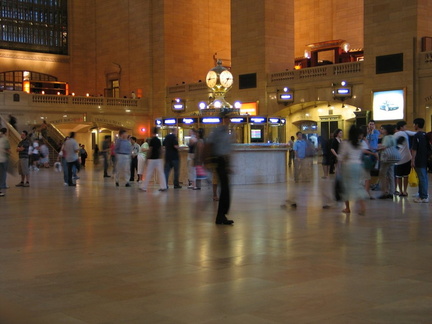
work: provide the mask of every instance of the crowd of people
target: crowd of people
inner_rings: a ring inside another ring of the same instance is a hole
[[[322,179],[327,179],[330,174],[335,174],[333,185],[334,189],[334,199],[345,201],[344,213],[351,213],[350,201],[355,201],[358,205],[358,212],[363,215],[366,210],[365,199],[392,199],[396,196],[407,197],[408,178],[411,172],[415,172],[418,178],[418,192],[413,200],[416,203],[428,203],[428,167],[432,154],[432,133],[425,134],[424,129],[425,120],[421,118],[416,118],[413,123],[414,131],[408,130],[406,121],[399,121],[396,125],[388,124],[383,125],[377,131],[374,119],[370,121],[367,126],[361,127],[352,126],[349,131],[347,140],[342,140],[343,134],[341,128],[335,131],[331,140],[321,140],[323,174]],[[307,153],[308,139],[300,132],[296,132],[297,140],[291,144],[293,154],[294,176],[294,181],[305,180],[309,172],[304,171],[309,162]],[[371,193],[371,178],[377,179],[372,188],[382,191],[380,195],[375,198]],[[296,198],[291,197],[288,201],[293,208],[297,207]],[[330,207],[326,202],[322,208]]]
[[[406,121],[399,121],[396,125],[386,124],[376,129],[375,121],[371,120],[368,125],[360,128],[353,126],[349,129],[347,139],[343,140],[343,131],[337,128],[331,140],[321,138],[319,142],[322,153],[323,180],[331,179],[334,190],[334,198],[345,203],[344,213],[351,213],[350,201],[357,203],[359,214],[366,214],[366,199],[391,199],[396,195],[400,197],[407,197],[408,177],[414,170],[418,180],[418,193],[413,201],[417,203],[428,203],[428,169],[432,154],[431,146],[432,134],[423,132],[425,120],[417,117],[413,123],[413,131],[408,130]],[[115,186],[131,187],[131,183],[137,181],[139,190],[147,193],[150,180],[157,179],[159,191],[164,192],[169,189],[170,171],[174,172],[172,187],[181,190],[179,145],[176,127],[163,139],[158,136],[159,128],[155,127],[151,137],[141,144],[125,130],[120,130],[115,141],[109,136],[105,136],[100,148],[95,144],[93,158],[97,166],[100,156],[103,161],[103,178],[111,178],[109,171],[111,164]],[[215,224],[234,224],[227,217],[230,207],[230,186],[229,186],[231,138],[226,122],[215,128],[205,140],[203,129],[192,129],[189,136],[187,164],[188,176],[188,189],[201,190],[201,180],[207,178],[208,170],[213,174],[213,199],[219,203]],[[19,155],[18,170],[21,180],[16,187],[30,187],[30,170],[36,171],[42,166],[49,166],[49,151],[42,137],[29,135],[26,131],[21,131],[21,140],[16,149]],[[74,187],[79,178],[78,173],[81,168],[85,168],[88,155],[85,146],[75,141],[75,133],[71,133],[62,143],[55,169],[62,172],[65,186]],[[294,182],[310,180],[312,162],[317,150],[314,145],[300,130],[289,142],[288,166],[294,165]],[[8,158],[11,148],[6,135],[7,129],[3,127],[0,131],[0,190],[8,188],[6,184],[6,177],[8,166]],[[297,207],[295,197],[288,200],[293,208]],[[323,208],[329,208],[332,202],[324,199]],[[374,189],[380,189],[380,195],[375,196],[370,192]]]

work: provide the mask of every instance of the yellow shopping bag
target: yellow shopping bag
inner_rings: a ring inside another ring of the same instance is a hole
[[[416,172],[414,168],[411,168],[410,174],[409,174],[408,178],[408,182],[410,187],[417,187],[419,183],[418,177]]]

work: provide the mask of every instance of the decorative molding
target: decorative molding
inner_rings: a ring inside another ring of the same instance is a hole
[[[0,58],[6,58],[24,60],[42,61],[45,62],[66,63],[70,63],[70,57],[68,56],[63,58],[56,55],[50,56],[43,55],[33,54],[22,52],[19,53],[17,52],[6,51],[0,50]]]

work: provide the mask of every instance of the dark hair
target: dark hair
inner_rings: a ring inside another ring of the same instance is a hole
[[[23,130],[22,133],[23,133],[27,136],[28,136],[28,132],[25,130]]]
[[[362,136],[367,136],[367,126],[364,125],[360,127],[360,133],[364,135]]]
[[[154,127],[152,131],[152,134],[158,134],[159,128],[158,127]]]
[[[371,121],[370,119],[368,123],[372,122],[375,123],[376,123],[375,120],[371,119]]]
[[[126,133],[126,130],[122,129],[120,130],[119,131],[119,136],[121,136]]]
[[[385,124],[387,125],[382,125],[381,127],[386,130],[387,135],[392,135],[394,134],[395,126],[390,124]]]
[[[414,118],[413,124],[418,126],[419,128],[423,128],[425,123],[425,120],[422,118],[416,118],[415,120]]]
[[[349,130],[348,137],[349,142],[355,147],[358,147],[359,145],[359,141],[360,129],[354,125],[352,125]]]
[[[132,136],[131,139],[136,142],[137,138],[136,140],[136,137]]]
[[[111,136],[109,135],[105,135],[104,137],[105,141],[106,139],[110,139]]]
[[[398,123],[397,121],[396,128],[399,130],[407,124],[405,121],[399,121]]]
[[[339,133],[340,131],[341,133],[342,129],[336,129],[333,134],[333,138],[336,138]]]
[[[7,130],[6,128],[1,128],[0,131],[1,133],[6,134]]]
[[[75,132],[71,132],[69,136],[70,138],[74,138],[75,136]]]
[[[297,133],[296,131],[296,136],[297,136],[303,132],[299,131]]]
[[[204,130],[203,128],[199,128],[197,131],[198,137],[201,139],[205,138],[204,137]]]

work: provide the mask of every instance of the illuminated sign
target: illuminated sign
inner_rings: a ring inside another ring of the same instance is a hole
[[[268,117],[268,122],[272,124],[278,124],[282,121],[281,120],[280,118],[274,118],[270,117],[269,119]]]
[[[166,125],[175,125],[177,124],[177,120],[174,118],[170,118],[166,119],[163,119],[163,124]]]
[[[188,124],[193,124],[198,122],[198,119],[196,118],[183,118],[178,122],[185,124],[190,125]]]
[[[286,120],[285,119],[281,119],[281,123],[284,124],[286,123]]]
[[[397,89],[395,90],[383,91],[379,91],[373,92],[373,119],[377,121],[402,120],[404,119],[405,105],[405,89]]]
[[[292,94],[280,94],[279,98],[283,100],[292,100],[293,97]]]
[[[216,124],[221,122],[221,118],[217,117],[204,117],[200,119],[201,123],[206,124]]]
[[[267,122],[267,118],[263,117],[250,117],[249,120],[251,123],[265,123]]]
[[[185,109],[185,100],[177,98],[171,101],[171,107],[173,111],[184,111]]]
[[[155,122],[156,127],[157,126],[161,126],[162,124],[162,120],[160,119],[156,119]]]
[[[235,118],[230,118],[230,122],[233,123],[244,123],[246,122],[246,118],[244,117],[233,117]]]
[[[337,93],[340,94],[345,95],[350,94],[351,91],[349,90],[351,89],[347,89],[343,88],[341,89],[337,89]]]

